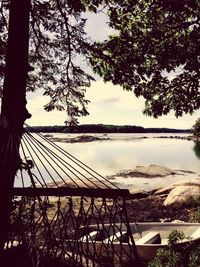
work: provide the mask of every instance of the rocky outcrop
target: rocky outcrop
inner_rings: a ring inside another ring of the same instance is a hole
[[[139,189],[136,189],[134,188],[129,190],[130,194],[130,198],[133,199],[138,199],[145,198],[149,196],[149,193],[143,190]]]
[[[198,186],[179,186],[175,188],[174,188],[168,195],[164,202],[164,204],[165,206],[170,205],[174,205],[187,204],[190,202],[197,200],[200,196],[200,187]]]
[[[148,166],[137,166],[132,170],[128,170],[122,171],[116,174],[115,176],[130,177],[143,177],[147,178],[160,177],[164,177],[166,176],[178,174],[179,173],[167,167],[159,165],[150,165]]]
[[[200,178],[196,178],[189,181],[187,180],[179,181],[175,183],[168,187],[158,190],[153,194],[156,195],[160,195],[167,194],[167,196],[163,204],[166,206],[173,205],[189,204],[190,202],[195,201],[200,198]]]
[[[110,140],[110,138],[99,137],[95,136],[87,135],[82,135],[80,136],[79,136],[71,138],[58,138],[54,137],[50,138],[52,140],[50,141],[57,142],[74,143],[76,143],[91,142],[95,141]]]

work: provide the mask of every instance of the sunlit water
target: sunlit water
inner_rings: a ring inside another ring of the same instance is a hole
[[[200,160],[198,152],[198,148],[193,141],[168,138],[157,138],[161,136],[170,136],[174,135],[185,136],[189,134],[112,134],[88,134],[104,138],[110,138],[109,140],[105,140],[89,142],[75,143],[67,143],[57,142],[57,144],[100,174],[106,177],[113,175],[123,170],[134,169],[136,166],[141,165],[146,166],[151,164],[162,165],[170,168],[174,170],[179,170],[194,171],[196,174],[186,174],[182,176],[177,176],[177,175],[160,178],[123,178],[117,177],[111,180],[122,188],[139,188],[148,190],[165,186],[181,179],[189,179],[198,177],[200,173]],[[53,137],[68,138],[76,137],[84,134],[63,134],[53,133]],[[145,136],[149,138],[141,138]]]
[[[159,137],[177,135],[177,134],[145,134],[145,139],[143,134],[88,134],[93,136],[97,136],[101,138],[106,138],[109,140],[104,140],[89,142],[70,143],[62,142],[57,142],[55,143],[91,168],[101,175],[108,178],[113,183],[121,188],[138,189],[150,190],[154,188],[160,188],[171,184],[182,179],[190,179],[200,177],[200,146],[195,145],[194,141],[183,140],[172,138],[161,138]],[[172,175],[160,178],[121,177],[116,174],[121,171],[132,170],[137,166],[147,166],[152,164],[155,165],[160,165],[168,167],[173,170],[193,171],[193,174],[186,173],[182,173],[182,175]],[[61,176],[64,180],[69,178],[71,179],[74,174],[72,171],[67,177],[63,171],[59,177],[57,174],[57,170],[59,167],[54,164],[54,159],[49,159],[50,166],[48,166],[47,162],[43,164],[37,154],[34,150],[35,146],[30,144],[33,150],[33,160],[38,159],[37,163],[39,172],[37,170],[34,166],[33,172],[37,177],[41,176],[45,179],[39,184],[52,181],[48,174],[49,170],[54,179],[59,181]],[[52,133],[53,137],[64,138],[73,138],[84,134],[64,134]],[[21,177],[19,172],[15,181],[15,186],[21,186]],[[25,172],[24,184],[29,187],[30,180]],[[79,171],[78,167],[72,162],[76,170]],[[47,168],[50,167],[56,167],[53,171]],[[49,156],[42,152],[43,153],[42,157]],[[179,134],[183,136],[188,136],[188,135]],[[77,175],[78,179],[80,179],[79,174]],[[83,172],[81,168],[79,172]]]

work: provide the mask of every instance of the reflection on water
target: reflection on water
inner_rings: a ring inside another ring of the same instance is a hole
[[[107,134],[106,138],[110,138],[110,140],[99,141],[83,143],[58,143],[58,144],[85,163],[104,176],[114,175],[122,170],[134,169],[137,165],[145,165],[156,164],[165,166],[175,170],[184,170],[193,171],[199,174],[200,166],[200,161],[196,156],[193,149],[194,145],[192,141],[170,138],[155,138],[153,137],[165,136],[168,134],[147,134],[147,138],[143,138],[145,134]],[[145,189],[151,189],[156,187],[160,187],[164,185],[168,185],[183,178],[190,178],[191,175],[185,173],[184,177],[179,176],[171,176],[163,178],[118,178],[118,177],[112,182],[117,182],[121,185],[125,183],[125,187],[131,188],[129,186],[141,187]],[[59,137],[75,137],[79,135],[65,134],[59,134]],[[106,137],[101,134],[91,134],[100,137]],[[54,138],[58,135],[54,134]]]
[[[195,144],[194,145],[193,150],[197,158],[200,159],[200,142],[198,141],[193,143]]]
[[[165,138],[142,138],[134,139],[134,135],[124,134],[120,139],[120,135],[115,134],[111,140],[82,143],[58,143],[64,148],[78,158],[98,171],[105,175],[113,174],[121,170],[135,168],[136,165],[144,165],[155,164],[167,166],[174,169],[182,169],[199,171],[200,167],[200,163],[193,151],[193,141]],[[112,138],[112,136],[108,134],[108,137]]]
[[[148,138],[143,138],[145,134],[107,134],[106,138],[111,138],[108,140],[80,143],[65,143],[57,142],[57,144],[90,167],[99,173],[104,176],[114,175],[122,170],[134,169],[137,165],[145,165],[156,164],[165,166],[175,170],[184,170],[193,171],[199,174],[200,168],[200,142],[194,145],[193,141],[184,140],[172,138],[153,138],[156,137],[161,136],[161,134],[147,134]],[[178,179],[185,178],[189,178],[189,173],[183,177],[175,177],[173,176],[161,178],[131,178],[129,179],[125,178],[121,179],[117,178],[111,181],[115,183],[125,184],[125,187],[133,186],[148,189],[159,187],[163,185],[168,185]],[[68,138],[77,136],[81,134],[74,135],[70,134],[55,134],[52,135],[56,137]],[[106,137],[101,134],[89,134],[92,135]]]

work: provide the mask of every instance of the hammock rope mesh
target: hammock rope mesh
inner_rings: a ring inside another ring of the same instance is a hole
[[[11,216],[10,230],[8,240],[5,246],[7,248],[17,245],[26,244],[34,267],[44,266],[45,259],[55,259],[60,262],[55,266],[124,266],[129,263],[133,266],[138,263],[138,258],[133,237],[131,233],[126,206],[126,200],[130,195],[128,190],[119,188],[106,178],[102,176],[80,161],[55,143],[46,138],[41,134],[32,134],[25,130],[21,142],[20,152],[21,160],[21,168],[17,171],[13,192],[13,210]]]

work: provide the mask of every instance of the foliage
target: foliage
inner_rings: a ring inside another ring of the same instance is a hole
[[[80,125],[72,126],[65,127],[67,126],[41,126],[27,127],[27,130],[31,132],[55,133],[57,132],[72,133],[184,133],[184,132],[188,133],[188,130],[173,129],[165,128],[144,128],[140,126],[128,125],[121,126],[119,125],[114,125],[94,124],[84,124]]]
[[[182,231],[179,231],[175,230],[170,233],[167,248],[159,249],[158,250],[154,259],[149,263],[148,267],[164,267],[162,266],[169,267],[192,267],[199,266],[200,262],[200,248],[199,244],[197,247],[194,243],[192,243],[190,245],[189,238],[187,243],[183,244],[177,244],[180,242],[184,239],[188,239],[187,238]]]
[[[199,120],[198,118],[192,128],[192,133],[196,136],[200,136],[200,117]]]
[[[93,55],[90,59],[94,71],[103,77],[105,81],[111,81],[115,84],[119,84],[126,90],[132,90],[136,96],[143,96],[146,100],[144,113],[156,117],[167,114],[173,109],[177,117],[187,113],[191,114],[200,107],[200,94],[199,90],[200,68],[200,2],[196,0],[154,0],[136,1],[128,0],[124,1],[120,0],[109,1],[108,7],[109,23],[112,28],[116,30],[116,34],[101,43],[96,43],[96,49]]]
[[[190,215],[189,221],[193,223],[199,223],[200,221],[200,209],[198,208],[197,210],[193,211],[191,210],[189,215]]]
[[[194,142],[194,145],[193,150],[195,154],[195,155],[199,160],[200,158],[200,142],[199,141],[195,141],[197,142]]]
[[[68,123],[72,125],[76,124],[78,116],[84,116],[88,114],[86,107],[88,102],[85,98],[85,90],[93,79],[84,69],[83,65],[86,63],[88,54],[92,48],[92,44],[89,40],[84,30],[86,20],[81,17],[81,13],[87,11],[81,0],[74,1],[72,0],[31,0],[30,23],[29,58],[29,75],[28,79],[27,90],[34,91],[39,88],[44,89],[44,95],[50,96],[50,102],[43,107],[48,111],[55,109],[60,110],[66,109],[68,117]],[[2,86],[4,75],[6,45],[8,30],[8,22],[10,3],[9,1],[1,1],[0,6],[0,88]]]
[[[200,266],[200,246],[196,246],[198,247],[194,248],[190,255],[189,260],[189,267],[195,267]]]
[[[50,96],[50,102],[44,107],[48,111],[55,109],[62,110],[66,109],[69,125],[77,124],[77,117],[88,115],[86,107],[88,102],[85,98],[85,90],[93,78],[85,69],[88,65],[88,57],[94,71],[103,77],[105,81],[111,81],[122,86],[126,90],[132,90],[137,97],[142,96],[146,99],[144,113],[156,117],[167,114],[173,109],[177,117],[186,113],[191,114],[200,107],[199,79],[200,75],[200,30],[200,2],[196,0],[147,0],[143,1],[121,0],[76,0],[31,0],[30,37],[30,71],[28,81],[28,90],[32,91],[38,88],[43,88],[44,94]],[[82,16],[86,11],[97,12],[102,9],[107,12],[109,19],[109,25],[116,33],[103,42],[95,43],[91,42],[85,32],[86,19]],[[0,79],[1,84],[4,76],[5,52],[5,46],[7,38],[9,1],[1,1],[0,6]]]

